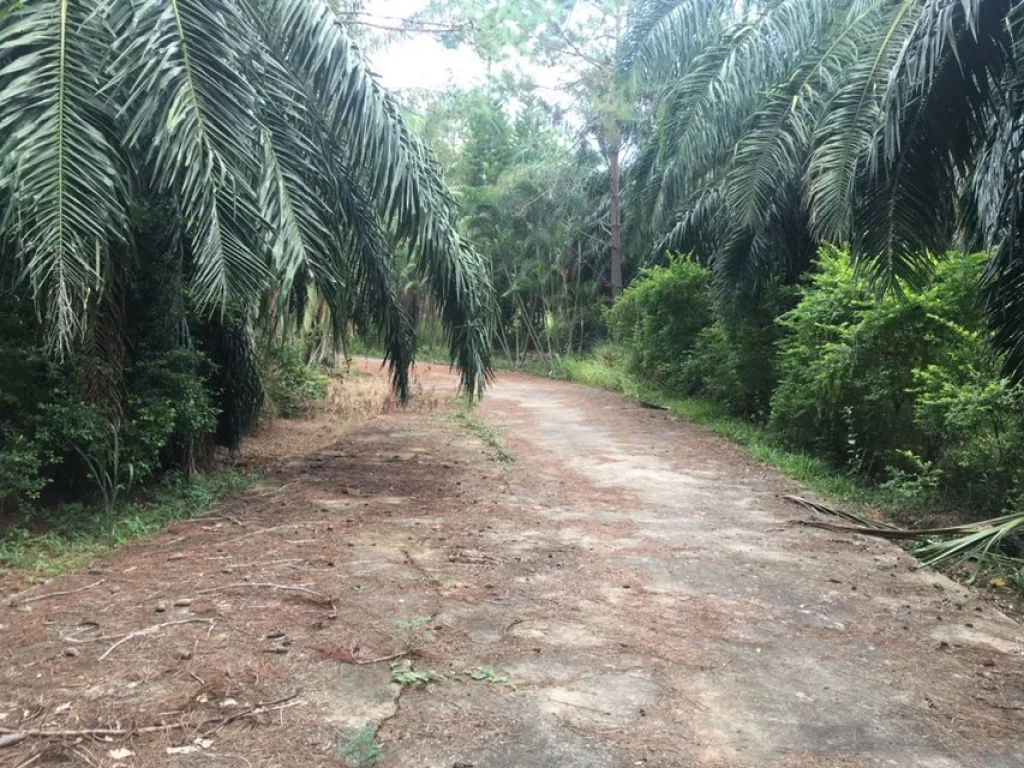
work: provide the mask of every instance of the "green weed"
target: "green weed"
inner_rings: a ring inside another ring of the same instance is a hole
[[[376,742],[377,724],[370,722],[357,731],[349,738],[338,746],[337,752],[342,757],[349,768],[366,768],[379,765],[383,759],[383,754],[381,748]]]
[[[402,687],[417,688],[425,688],[431,683],[441,678],[435,670],[419,671],[414,669],[409,661],[404,660],[390,664],[391,678],[392,682],[396,683]]]
[[[426,626],[431,621],[431,617],[425,616],[420,616],[408,621],[402,620],[395,620],[395,629],[391,637],[392,644],[396,651],[404,653],[423,647],[426,643]]]
[[[11,526],[0,535],[0,564],[29,573],[50,575],[80,567],[104,553],[159,530],[176,521],[197,516],[229,494],[251,485],[256,479],[255,475],[227,470],[188,478],[177,474],[170,475],[143,501],[118,504],[110,514],[82,504],[66,504],[37,511],[32,520],[32,529],[21,525]]]
[[[471,681],[505,687],[514,690],[516,686],[509,677],[500,673],[492,667],[488,666],[484,667],[478,667],[465,671]]]
[[[457,414],[457,418],[471,434],[480,440],[491,449],[496,460],[503,463],[511,463],[515,461],[516,457],[503,440],[501,428],[492,426],[477,418],[472,411],[473,405],[466,399],[462,408]]]

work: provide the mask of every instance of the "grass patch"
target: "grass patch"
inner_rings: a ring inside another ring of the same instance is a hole
[[[339,743],[337,751],[349,768],[366,768],[379,765],[383,760],[383,753],[376,741],[376,735],[379,727],[377,723],[370,722],[350,735],[347,739]]]
[[[98,507],[81,504],[66,504],[35,511],[26,524],[10,525],[0,536],[0,565],[35,575],[50,575],[80,567],[109,551],[157,531],[176,521],[198,516],[226,496],[255,482],[256,475],[224,470],[189,478],[176,474],[168,475],[144,500],[120,504],[109,514]]]
[[[440,675],[433,669],[422,671],[415,670],[408,660],[390,664],[391,681],[404,688],[418,688],[423,689],[428,687],[430,683],[440,680]]]
[[[671,395],[627,372],[618,350],[606,347],[591,356],[582,358],[563,358],[556,363],[553,373],[556,377],[594,387],[619,392],[637,401],[662,407],[688,421],[695,422],[745,448],[752,456],[824,496],[865,507],[881,508],[894,518],[907,522],[912,510],[898,492],[883,486],[868,486],[849,474],[835,469],[819,457],[782,448],[767,428],[729,414],[723,405],[704,399]]]
[[[477,418],[473,412],[474,403],[467,398],[463,398],[463,406],[455,416],[469,432],[490,448],[495,459],[502,463],[511,463],[515,461],[515,455],[506,444],[502,436],[502,429],[488,424]]]
[[[487,666],[485,667],[476,667],[465,672],[469,679],[474,682],[509,688],[515,691],[516,687],[509,677],[500,673],[492,667]]]

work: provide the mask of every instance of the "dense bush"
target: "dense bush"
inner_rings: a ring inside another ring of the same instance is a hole
[[[268,415],[289,418],[298,417],[306,411],[310,403],[326,396],[330,380],[328,371],[320,366],[310,365],[305,362],[302,345],[274,341],[262,346],[260,357],[263,385],[266,396],[265,408]]]
[[[817,452],[833,462],[914,493],[936,490],[984,511],[999,511],[1019,493],[1021,460],[1024,456],[1024,415],[1021,389],[1000,376],[1001,362],[990,345],[977,298],[977,285],[984,267],[985,255],[950,255],[937,261],[933,279],[920,290],[910,290],[879,300],[865,280],[856,275],[846,253],[826,248],[798,306],[779,319],[786,332],[780,344],[780,380],[772,401],[771,424],[787,445]]]
[[[775,438],[785,446],[820,456],[835,466],[889,486],[899,497],[961,506],[977,513],[992,514],[1024,502],[1024,388],[1001,376],[1002,362],[990,342],[977,291],[986,256],[951,254],[936,261],[932,278],[921,288],[879,298],[868,282],[854,271],[847,253],[826,247],[821,253],[816,271],[800,289],[770,284],[740,312],[723,315],[712,300],[707,270],[679,257],[665,266],[646,270],[606,315],[613,338],[627,352],[626,368],[676,393],[702,396],[726,406],[732,413],[756,421],[767,421]]]
[[[772,283],[763,287],[759,295],[725,317],[716,312],[716,320],[698,335],[681,375],[687,389],[725,405],[731,413],[759,422],[767,419],[772,395],[777,381],[777,344],[783,330],[774,320],[794,305],[796,295],[791,287]]]
[[[634,372],[654,378],[667,387],[686,393],[694,391],[691,383],[684,375],[692,349],[701,333],[713,321],[713,304],[709,288],[710,278],[706,269],[683,257],[671,257],[667,265],[645,269],[607,313],[606,319],[612,339],[626,347],[630,354],[630,366]]]
[[[731,412],[752,419],[765,420],[776,380],[775,347],[781,330],[774,321],[777,316],[792,306],[794,298],[792,289],[773,283],[764,287],[757,298],[725,316],[715,306],[708,270],[684,258],[673,256],[668,265],[644,270],[623,294],[620,300],[606,315],[612,339],[630,352],[628,366],[633,373],[656,379],[660,385],[675,393],[705,396],[727,406]]]
[[[38,499],[47,487],[62,493],[79,493],[89,484],[115,491],[162,468],[194,469],[197,447],[215,426],[217,415],[207,383],[210,365],[201,353],[183,348],[144,352],[123,367],[123,380],[100,382],[114,390],[109,398],[84,394],[95,389],[96,360],[72,357],[58,364],[46,351],[41,331],[27,302],[7,294],[0,296],[0,504],[23,506]]]

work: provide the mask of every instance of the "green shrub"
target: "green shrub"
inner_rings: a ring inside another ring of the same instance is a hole
[[[306,412],[311,402],[324,398],[327,394],[330,381],[329,373],[322,367],[308,364],[304,359],[303,352],[300,345],[292,343],[270,343],[261,350],[261,364],[267,411],[268,415],[294,419]]]
[[[653,378],[674,391],[692,392],[692,382],[685,375],[689,355],[700,333],[713,322],[713,304],[709,288],[710,277],[706,269],[683,257],[672,256],[667,265],[645,269],[606,314],[606,319],[613,341],[624,346],[630,354],[630,368],[635,373]]]
[[[214,405],[210,387],[211,365],[206,356],[198,351],[178,348],[162,354],[149,356],[130,370],[133,393],[128,398],[128,421],[125,427],[125,443],[128,459],[142,475],[149,474],[158,467],[192,470],[197,445],[203,442],[217,426],[218,409]]]
[[[993,511],[1004,507],[1019,491],[1018,467],[1024,452],[1021,388],[1000,377],[1000,362],[989,342],[976,296],[986,256],[950,254],[936,262],[933,279],[925,287],[878,299],[865,280],[856,274],[846,252],[824,249],[817,272],[805,287],[799,304],[779,320],[787,332],[780,342],[779,383],[772,400],[771,425],[787,445],[815,452],[854,471],[905,488],[909,496],[940,492],[947,501],[958,500],[978,510]]]
[[[87,370],[95,370],[94,362],[85,358],[70,359],[61,364],[45,353],[45,340],[28,303],[10,294],[0,295],[0,504],[26,508],[37,502],[45,490],[52,486],[63,493],[78,494],[92,486],[101,488],[105,498],[116,498],[117,492],[159,470],[175,468],[193,469],[196,445],[214,428],[217,416],[207,382],[211,367],[203,354],[187,349],[141,352],[137,360],[129,361],[107,402],[88,402],[82,393]]]
[[[724,405],[730,413],[758,422],[767,420],[772,395],[777,382],[777,344],[783,330],[775,319],[794,304],[795,294],[791,287],[772,283],[765,287],[757,298],[728,317],[718,316],[714,323],[700,332],[680,374],[690,391]]]
[[[638,376],[650,378],[671,392],[687,395],[702,395],[726,406],[728,412],[755,420],[766,420],[776,379],[776,343],[783,330],[774,320],[795,303],[792,289],[771,282],[754,301],[750,301],[726,317],[716,307],[707,270],[682,257],[672,257],[668,265],[644,270],[606,315],[613,340],[629,352],[628,370]]]

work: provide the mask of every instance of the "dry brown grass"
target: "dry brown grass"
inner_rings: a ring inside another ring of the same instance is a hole
[[[355,371],[333,376],[326,399],[313,403],[306,416],[293,419],[275,419],[261,426],[243,445],[243,453],[247,460],[261,462],[287,459],[308,454],[326,448],[352,429],[371,420],[392,407],[388,404],[394,399],[386,380]]]

